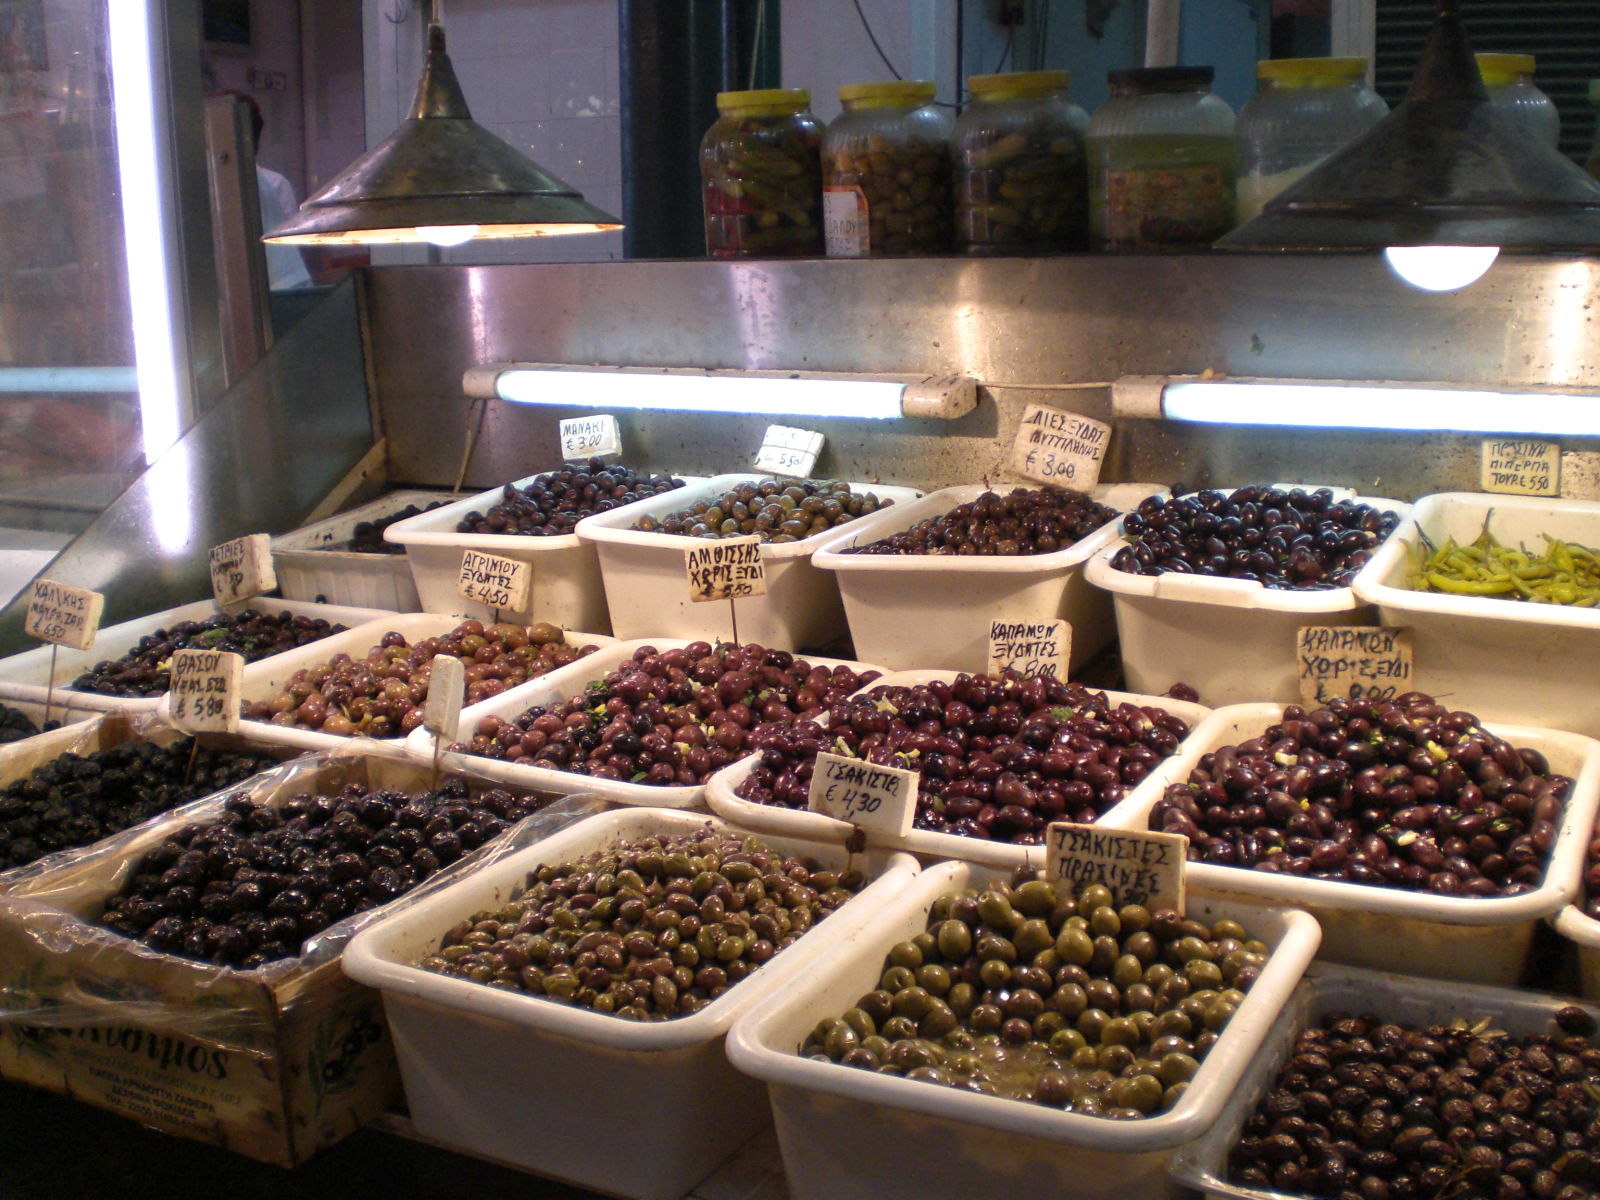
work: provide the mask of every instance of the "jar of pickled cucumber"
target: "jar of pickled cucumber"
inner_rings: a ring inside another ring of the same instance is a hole
[[[1508,53],[1480,53],[1475,58],[1492,105],[1512,118],[1529,137],[1554,149],[1560,148],[1560,115],[1553,101],[1533,80],[1537,60],[1533,55]]]
[[[1241,107],[1235,129],[1238,156],[1237,221],[1242,224],[1258,215],[1265,203],[1342,147],[1371,129],[1388,114],[1388,105],[1366,82],[1367,60],[1362,57],[1265,59],[1257,63],[1259,91]]]
[[[1228,104],[1210,90],[1214,68],[1177,66],[1109,71],[1111,96],[1092,116],[1087,135],[1092,248],[1119,251],[1168,251],[1208,246],[1233,226],[1235,207],[1234,116]]]
[[[932,102],[935,91],[933,82],[906,80],[843,85],[838,93],[844,110],[826,127],[822,143],[823,198],[826,252],[831,257],[933,253],[948,250],[951,224],[950,121]]]
[[[821,255],[823,248],[820,206],[821,183],[820,148],[823,125],[809,112],[810,94],[806,89],[768,89],[717,94],[719,117],[705,133],[699,149],[707,252],[713,258]]]
[[[1069,72],[1063,70],[974,76],[967,80],[971,103],[956,121],[951,146],[955,178],[955,247],[973,254],[1020,254],[1085,249],[1088,238],[1087,177],[1084,139],[1089,115],[1068,97]]]

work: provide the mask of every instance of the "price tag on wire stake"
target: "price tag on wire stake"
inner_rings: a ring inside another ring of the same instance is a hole
[[[1412,690],[1413,667],[1412,630],[1404,627],[1338,626],[1310,626],[1296,630],[1296,649],[1301,699],[1309,707],[1316,707],[1335,697],[1390,698]]]
[[[988,670],[991,675],[998,675],[1009,668],[1026,677],[1049,674],[1063,681],[1067,680],[1071,649],[1071,626],[1067,621],[1059,619],[1044,621],[1011,621],[996,619],[990,621]]]
[[[496,610],[522,613],[530,609],[533,578],[533,564],[471,550],[464,550],[457,585],[461,597]]]
[[[872,764],[859,759],[820,752],[816,757],[808,793],[808,809],[855,825],[863,829],[904,837],[911,831],[915,810],[920,776],[915,771]]]
[[[1091,490],[1097,482],[1111,433],[1111,425],[1074,412],[1038,404],[1030,404],[1024,411],[1013,446],[1011,468],[1016,475],[1041,483],[1082,492]]]
[[[767,428],[754,464],[756,470],[782,476],[805,478],[811,474],[825,441],[821,433],[773,424]]]
[[[266,533],[259,533],[233,539],[215,546],[210,550],[209,569],[214,595],[219,605],[227,606],[273,590],[277,584],[270,548],[270,538]]]
[[[570,461],[621,454],[621,440],[616,418],[611,413],[561,420],[558,425],[563,461]]]
[[[38,578],[33,582],[25,617],[24,633],[28,636],[46,642],[82,650],[91,648],[96,638],[104,606],[104,595],[87,589]]]
[[[423,725],[435,735],[441,745],[455,740],[466,687],[463,662],[452,655],[438,654],[431,661],[428,692],[425,702]]]
[[[692,602],[697,603],[765,595],[767,591],[760,540],[754,536],[703,541],[685,549],[685,568]]]
[[[188,733],[237,732],[240,718],[240,685],[244,660],[242,655],[223,651],[176,650],[171,657],[169,696],[169,717],[174,725]]]
[[[1077,889],[1099,883],[1110,889],[1118,905],[1139,904],[1151,909],[1171,908],[1183,914],[1186,902],[1184,873],[1188,839],[1178,834],[1108,829],[1093,824],[1051,823],[1046,830],[1046,877],[1071,882]]]

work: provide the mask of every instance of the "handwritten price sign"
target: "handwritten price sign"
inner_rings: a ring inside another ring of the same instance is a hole
[[[558,425],[563,459],[569,461],[598,456],[617,455],[621,453],[620,433],[615,417],[609,414],[561,420]]]
[[[1093,825],[1061,822],[1046,827],[1046,869],[1048,878],[1070,881],[1078,889],[1097,883],[1108,887],[1119,905],[1138,904],[1152,909],[1171,908],[1184,913],[1185,895],[1184,871],[1188,839],[1176,834],[1112,830]]]
[[[989,629],[989,673],[997,675],[1009,668],[1026,677],[1049,674],[1063,680],[1067,679],[1071,642],[1071,625],[1063,619],[1038,622],[992,620]]]
[[[1413,660],[1412,634],[1409,628],[1351,626],[1303,627],[1297,631],[1296,646],[1302,702],[1313,707],[1337,696],[1388,698],[1412,690]]]
[[[1559,496],[1561,488],[1561,447],[1557,442],[1535,440],[1485,439],[1481,447],[1480,488],[1487,492],[1541,496]]]
[[[721,539],[690,547],[685,552],[685,568],[692,601],[697,603],[764,595],[767,591],[759,537],[746,537]]]
[[[91,648],[96,638],[104,605],[104,595],[87,589],[38,578],[33,583],[25,618],[24,631],[26,635],[46,642],[82,650]]]
[[[768,426],[762,444],[754,463],[755,470],[777,475],[804,478],[810,475],[824,444],[824,434],[778,425]]]
[[[1034,481],[1078,491],[1089,491],[1097,482],[1111,432],[1110,425],[1077,413],[1032,403],[1025,409],[1013,447],[1011,467],[1015,474]]]
[[[464,598],[498,610],[522,612],[530,608],[533,577],[531,564],[467,549],[463,554],[457,592]]]
[[[911,831],[920,777],[916,772],[899,768],[874,765],[861,760],[822,752],[816,758],[808,794],[808,810],[849,822],[862,828],[903,837]]]
[[[189,733],[237,732],[240,716],[239,690],[244,660],[240,654],[218,651],[178,650],[173,653],[170,668],[169,713],[172,724]]]
[[[454,742],[466,686],[463,663],[460,659],[448,654],[438,654],[431,660],[428,693],[425,703],[423,724],[441,743]]]
[[[270,539],[266,533],[249,535],[222,543],[210,549],[209,568],[214,594],[218,603],[225,606],[245,600],[276,588],[277,582],[270,552]]]

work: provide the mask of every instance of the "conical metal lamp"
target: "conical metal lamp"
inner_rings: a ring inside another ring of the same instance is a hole
[[[1506,251],[1600,252],[1600,185],[1561,154],[1523,133],[1513,120],[1490,104],[1454,0],[1441,0],[1435,24],[1405,99],[1382,122],[1267,203],[1260,215],[1218,240],[1218,249],[1267,251],[1364,250],[1410,246],[1494,246]]]
[[[609,231],[621,228],[621,221],[583,200],[582,194],[473,120],[447,54],[442,24],[430,23],[424,68],[410,116],[398,129],[307,200],[294,217],[264,234],[264,242],[296,244],[363,244],[479,240]]]

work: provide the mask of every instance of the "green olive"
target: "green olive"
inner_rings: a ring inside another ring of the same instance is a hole
[[[889,952],[889,960],[892,965],[913,970],[923,964],[923,956],[921,951],[913,942],[907,941],[895,944]]]
[[[1132,1048],[1119,1043],[1102,1043],[1096,1050],[1096,1063],[1099,1068],[1114,1075],[1120,1075],[1127,1071],[1136,1060]]]
[[[1164,1090],[1162,1083],[1155,1075],[1139,1074],[1114,1080],[1107,1090],[1107,1102],[1115,1107],[1132,1109],[1146,1114],[1156,1110],[1161,1102]]]
[[[1169,1087],[1190,1080],[1199,1068],[1199,1063],[1191,1056],[1186,1053],[1172,1052],[1162,1056],[1159,1063],[1158,1074],[1161,1082]]]
[[[1220,989],[1224,984],[1223,973],[1217,964],[1203,959],[1192,959],[1184,966],[1184,974],[1195,989]]]
[[[921,1037],[936,1039],[957,1029],[960,1023],[959,1019],[949,1005],[934,997],[918,1022],[918,1030]]]
[[[828,1056],[836,1061],[841,1058],[852,1049],[859,1045],[861,1039],[856,1030],[841,1020],[831,1028],[822,1042],[823,1050]]]
[[[897,1014],[919,1019],[926,1013],[933,1003],[933,997],[923,988],[914,984],[897,992],[894,1001],[895,1010]]]
[[[1093,940],[1084,929],[1068,927],[1058,937],[1055,944],[1056,951],[1066,963],[1087,967],[1093,957],[1094,951]]]
[[[1151,921],[1150,911],[1144,905],[1130,904],[1122,907],[1118,912],[1123,931],[1128,934],[1143,932],[1148,929]]]
[[[881,1034],[892,1042],[916,1036],[917,1026],[914,1020],[904,1015],[896,1014],[882,1023]]]
[[[892,994],[900,991],[915,984],[915,975],[908,967],[894,965],[889,967],[884,971],[880,981],[880,985],[882,989]]]
[[[1007,938],[991,932],[986,932],[979,935],[975,951],[981,962],[993,959],[1000,959],[1008,964],[1017,962],[1017,951],[1015,945]]]
[[[1026,920],[1019,926],[1012,937],[1018,956],[1031,961],[1034,956],[1044,950],[1053,947],[1055,939],[1047,923],[1043,919],[1035,917]]]
[[[1140,1039],[1138,1031],[1132,1021],[1125,1017],[1113,1017],[1104,1022],[1100,1030],[1099,1039],[1103,1044],[1113,1044],[1131,1047],[1139,1044]]]
[[[989,889],[978,896],[978,914],[983,923],[1004,934],[1008,934],[1018,926],[1023,920],[1003,893]]]
[[[1096,908],[1107,907],[1114,905],[1114,898],[1109,888],[1101,884],[1092,884],[1079,891],[1077,898],[1078,912],[1093,912]]]
[[[1050,1009],[1059,1013],[1069,1021],[1075,1021],[1089,1006],[1085,989],[1081,985],[1070,983],[1059,986],[1050,997],[1048,1003]]]
[[[971,928],[959,920],[946,919],[938,927],[937,942],[940,953],[948,960],[959,961],[965,958],[971,951],[973,942]]]
[[[858,1007],[852,1007],[844,1012],[840,1019],[854,1030],[863,1039],[874,1035],[877,1031],[877,1024],[865,1011]]]
[[[1056,906],[1057,898],[1055,885],[1048,881],[1040,879],[1026,881],[1012,892],[1012,905],[1027,917],[1044,917],[1052,913]]]
[[[1108,906],[1091,910],[1089,921],[1090,933],[1098,938],[1102,936],[1117,937],[1122,933],[1121,921],[1116,910]]]
[[[1117,959],[1112,968],[1112,980],[1120,989],[1126,989],[1137,983],[1143,983],[1144,969],[1139,959],[1131,954],[1124,954]]]
[[[917,984],[936,996],[944,996],[952,987],[952,979],[948,968],[941,963],[926,963],[915,971]]]
[[[1075,1023],[1076,1027],[1090,1043],[1098,1043],[1103,1030],[1110,1017],[1106,1011],[1096,1008],[1089,1008],[1080,1014]]]
[[[1067,1059],[1087,1045],[1084,1035],[1074,1028],[1063,1028],[1051,1033],[1049,1040],[1050,1053],[1059,1058]]]
[[[944,998],[946,1002],[959,1017],[966,1018],[977,1004],[978,992],[971,984],[962,981],[953,984]]]
[[[986,988],[1002,989],[1010,982],[1012,975],[1012,967],[1001,958],[991,958],[982,962],[979,968],[979,978]]]

